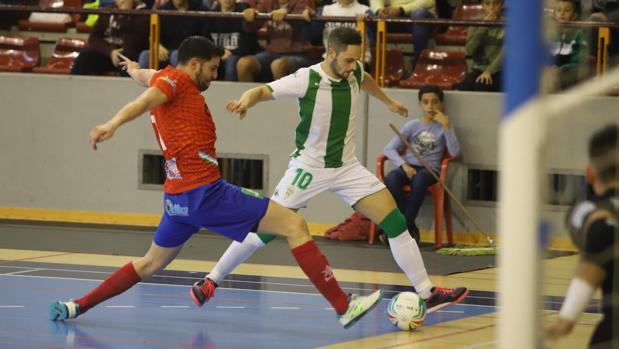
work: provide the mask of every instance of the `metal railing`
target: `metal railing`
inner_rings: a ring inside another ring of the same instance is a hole
[[[125,10],[105,8],[95,9],[73,8],[56,8],[36,6],[10,5],[0,5],[0,12],[31,12],[108,15],[115,14],[150,16],[150,25],[149,64],[152,68],[158,65],[158,55],[160,24],[159,16],[176,16],[193,17],[243,19],[243,13],[229,13],[206,11],[187,11],[157,10]],[[387,35],[387,23],[404,23],[414,25],[435,25],[456,27],[461,26],[496,27],[505,27],[505,21],[458,20],[446,19],[421,19],[403,18],[387,19],[376,17],[370,17],[357,21],[353,18],[342,16],[314,16],[311,21],[326,22],[357,22],[357,28],[362,32],[362,58],[367,46],[366,38],[367,24],[376,23],[376,38],[375,73],[376,79],[381,86],[384,84]],[[562,23],[561,27],[598,28],[598,45],[596,65],[597,75],[604,75],[608,69],[608,50],[611,38],[610,28],[619,28],[619,23],[591,21],[574,21]],[[289,14],[284,18],[291,21],[305,21],[304,16],[296,14]],[[255,20],[268,20],[272,17],[268,14],[256,14]]]

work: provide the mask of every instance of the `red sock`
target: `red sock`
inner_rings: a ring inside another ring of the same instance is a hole
[[[130,262],[125,265],[116,271],[89,293],[83,297],[74,301],[80,308],[80,314],[85,312],[94,306],[125,291],[130,288],[141,280],[132,263]]]
[[[341,289],[333,274],[326,258],[318,248],[313,240],[291,250],[298,264],[311,281],[321,293],[330,303],[338,314],[342,314],[346,312],[348,305],[348,297]]]

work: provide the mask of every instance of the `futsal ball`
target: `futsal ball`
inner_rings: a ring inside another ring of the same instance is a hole
[[[424,300],[415,293],[411,292],[401,292],[394,296],[390,302],[387,311],[390,322],[401,330],[406,331],[414,330],[422,325],[426,317],[426,308]]]

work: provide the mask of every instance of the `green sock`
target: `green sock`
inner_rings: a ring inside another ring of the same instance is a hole
[[[272,241],[276,238],[276,235],[269,234],[265,233],[257,233],[257,235],[259,238],[265,245]]]
[[[398,208],[396,208],[385,217],[379,225],[383,231],[385,231],[389,238],[394,238],[398,236],[407,230],[406,222],[405,218]]]

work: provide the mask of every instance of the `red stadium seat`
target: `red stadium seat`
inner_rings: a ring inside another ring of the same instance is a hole
[[[429,84],[437,85],[446,90],[452,90],[454,84],[463,80],[467,73],[467,66],[464,52],[456,51],[430,50],[427,49],[422,52],[418,61],[412,74],[407,80],[403,80],[398,83],[401,88],[410,88],[417,89],[424,85]]]
[[[449,197],[446,195],[445,190],[439,183],[437,183],[428,187],[428,194],[431,194],[433,203],[435,223],[435,241],[434,245],[436,249],[442,248],[442,234],[443,223],[445,221],[448,244],[453,244],[453,229],[450,204],[449,203]],[[438,173],[439,178],[444,182],[447,175],[447,170],[449,162],[453,159],[447,151],[445,151],[442,160],[440,173]],[[384,164],[386,160],[385,154],[380,154],[377,159],[377,166],[376,175],[384,183],[385,173]],[[372,222],[370,226],[370,230],[368,238],[368,243],[373,244],[376,234],[376,224]],[[405,185],[403,191],[410,192],[410,185]],[[404,149],[399,152],[404,155]]]
[[[0,71],[25,72],[30,71],[39,64],[40,58],[39,40],[35,37],[24,37],[6,36],[0,35]]]
[[[86,44],[85,40],[68,38],[61,38],[55,43],[54,51],[47,63],[46,67],[35,67],[33,71],[36,73],[59,74],[69,74],[73,64],[80,51]]]
[[[18,23],[19,30],[24,31],[33,31],[56,32],[66,32],[69,27],[74,25],[79,19],[79,15],[70,15],[71,20],[67,23],[51,22],[45,22],[26,20],[20,20]],[[55,8],[66,7],[81,7],[81,3],[80,0],[39,0],[39,6],[44,7],[51,7]]]
[[[388,32],[386,36],[386,43],[393,44],[412,44],[412,34],[410,33],[390,33]]]
[[[438,45],[445,45],[464,46],[466,43],[466,39],[468,31],[468,27],[456,27],[450,26],[445,33],[438,33],[434,35],[435,40]],[[484,14],[483,9],[481,4],[460,4],[454,11],[452,19],[457,20],[472,20],[478,18]]]
[[[386,48],[386,56],[385,67],[386,67],[384,83],[385,86],[393,86],[397,85],[399,81],[403,78],[404,72],[404,60],[402,50],[395,48]],[[373,57],[372,64],[371,73],[374,74],[375,70],[375,57]]]

